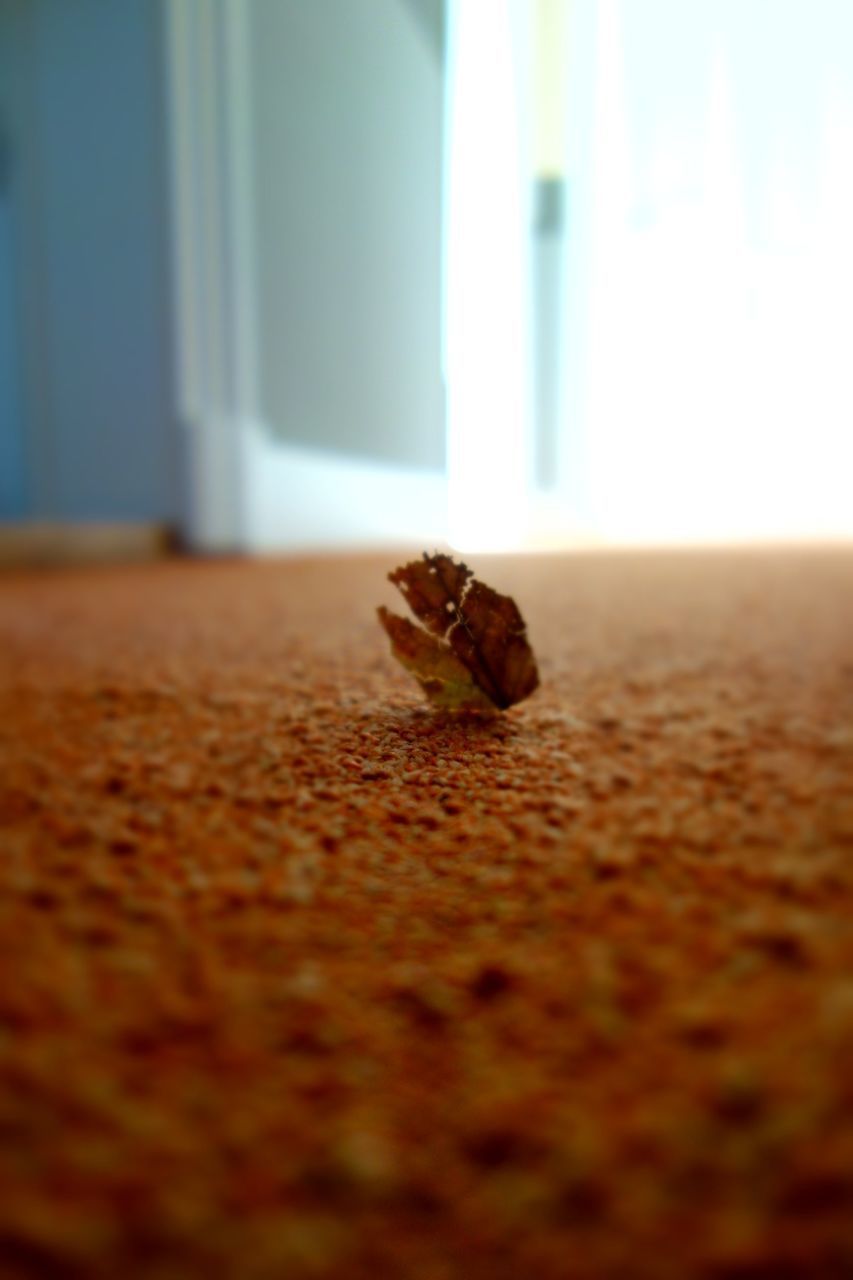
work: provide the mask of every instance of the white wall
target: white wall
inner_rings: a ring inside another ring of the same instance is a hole
[[[288,443],[425,468],[440,468],[444,460],[444,401],[441,374],[441,169],[443,73],[440,44],[441,5],[400,0],[254,0],[250,16],[256,226],[260,415],[278,439]]]

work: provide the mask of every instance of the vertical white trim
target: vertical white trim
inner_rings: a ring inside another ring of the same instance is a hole
[[[245,541],[244,419],[254,406],[251,252],[246,243],[251,227],[251,185],[244,170],[249,162],[248,81],[245,6],[238,0],[185,0],[166,4],[168,112],[171,168],[172,228],[178,417],[187,435],[187,537],[193,547],[203,550],[239,549]]]
[[[191,224],[193,205],[190,160],[192,153],[192,76],[190,72],[191,8],[192,0],[185,4],[174,4],[164,0],[165,19],[167,118],[170,178],[170,203],[173,299],[176,335],[176,392],[178,416],[185,422],[192,416],[192,406],[197,403],[200,378],[197,362],[199,343],[196,329],[194,263],[191,251]]]

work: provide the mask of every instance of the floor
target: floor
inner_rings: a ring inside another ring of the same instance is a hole
[[[401,604],[385,577],[394,557],[190,562],[3,573],[0,591],[0,1277],[317,1277],[421,1280],[697,1276],[736,1280],[853,1274],[853,549],[606,554],[475,560],[477,576],[514,596],[527,619],[543,682],[532,698],[491,722],[435,716],[390,656],[375,606]]]

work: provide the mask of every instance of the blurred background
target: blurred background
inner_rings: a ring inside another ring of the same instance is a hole
[[[853,5],[847,0],[0,0],[0,521],[7,532],[48,524],[65,530],[94,522],[175,530],[183,545],[205,552],[447,542],[460,549],[853,537]]]

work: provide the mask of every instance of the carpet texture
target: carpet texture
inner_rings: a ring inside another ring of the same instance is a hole
[[[543,685],[530,701],[488,724],[436,719],[390,656],[374,607],[400,603],[384,576],[396,558],[190,563],[8,576],[0,581],[0,1274],[4,1277],[471,1279],[702,1276],[722,1280],[853,1276],[853,554],[842,549],[471,559],[479,577],[518,599],[539,659]]]

